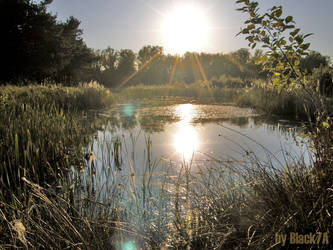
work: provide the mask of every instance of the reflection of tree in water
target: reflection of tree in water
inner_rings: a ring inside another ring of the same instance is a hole
[[[121,123],[118,112],[115,110],[111,111],[110,111],[108,115],[109,116],[108,125],[111,128],[120,128]]]
[[[121,116],[120,119],[122,128],[127,129],[125,130],[129,130],[132,129],[136,127],[137,123],[136,115],[131,115],[133,116]]]
[[[179,119],[172,116],[156,116],[147,114],[142,116],[141,115],[139,122],[141,127],[146,133],[150,133],[163,132],[166,124],[169,123],[171,123],[179,121]]]
[[[289,120],[283,120],[282,121],[280,117],[269,117],[260,116],[252,118],[251,118],[255,126],[265,126],[267,130],[271,131],[272,132],[277,132],[285,134],[290,134],[291,136],[295,136],[296,134],[300,132],[304,132],[304,128],[300,122]]]
[[[137,109],[134,105],[130,104],[127,104],[123,106],[120,111],[120,119],[122,128],[129,130],[135,128],[137,124],[137,120],[136,115]]]
[[[240,128],[244,128],[244,127],[248,126],[248,125],[250,121],[249,119],[251,118],[247,117],[234,117],[236,118],[232,118],[229,120],[231,124],[233,124],[239,126]]]

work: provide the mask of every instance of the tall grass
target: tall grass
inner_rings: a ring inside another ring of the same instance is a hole
[[[209,87],[201,82],[197,82],[192,84],[177,83],[168,85],[140,85],[124,88],[119,93],[119,100],[134,100],[147,101],[151,104],[155,102],[159,105],[168,105],[174,103],[192,102],[205,104],[228,103],[232,103],[241,107],[250,107],[255,109],[259,112],[269,115],[274,115],[298,119],[307,121],[308,118],[307,113],[311,113],[314,119],[316,110],[314,105],[304,92],[300,90],[296,90],[292,92],[282,91],[279,94],[276,89],[263,86],[268,84],[261,81],[255,81],[252,87],[246,87],[246,84],[238,78],[228,78],[221,76],[220,80],[212,80],[208,82]],[[331,98],[325,98],[325,104],[328,109],[332,111],[332,102]]]
[[[175,172],[173,162],[163,163],[153,158],[154,146],[149,138],[146,139],[143,165],[139,167],[135,160],[136,137],[132,135],[132,153],[121,137],[102,138],[96,131],[105,129],[106,121],[99,117],[88,118],[85,109],[106,107],[113,99],[106,90],[88,90],[72,88],[51,87],[4,87],[0,95],[0,112],[1,116],[0,133],[0,248],[52,248],[59,249],[70,248],[87,249],[91,248],[110,249],[121,247],[127,238],[134,238],[145,249],[271,249],[283,247],[276,241],[275,234],[328,232],[328,244],[310,245],[297,245],[304,248],[332,249],[333,210],[332,193],[333,188],[331,171],[332,155],[325,152],[319,155],[326,157],[324,161],[316,159],[311,167],[298,158],[291,162],[287,161],[278,168],[269,159],[265,163],[249,152],[246,159],[215,159],[197,166],[198,173],[193,172],[191,162],[185,163]],[[124,90],[119,94],[127,98],[171,95],[204,98],[218,95],[221,101],[231,100],[240,94],[239,89],[226,90],[206,89],[195,85],[186,87],[181,85],[177,87],[136,86]],[[326,136],[321,137],[322,143],[333,134],[330,120],[322,129]],[[289,249],[295,247],[287,241]],[[88,101],[90,91],[94,93]],[[96,157],[93,152],[101,152]],[[267,100],[273,100],[273,94]],[[316,167],[317,162],[324,163]]]
[[[150,236],[159,235],[160,243],[150,239],[149,249],[167,248],[178,249],[282,249],[281,242],[276,240],[276,235],[286,234],[288,238],[284,247],[292,249],[299,247],[303,249],[331,249],[333,245],[332,229],[333,225],[331,217],[333,210],[332,193],[333,187],[331,182],[329,188],[323,189],[317,174],[313,172],[312,166],[308,166],[300,159],[296,159],[292,162],[285,162],[284,167],[277,168],[269,159],[265,162],[259,161],[254,154],[243,160],[239,159],[221,159],[211,164],[200,165],[201,172],[198,176],[192,172],[190,164],[184,164],[177,179],[167,179],[163,186],[174,186],[173,192],[168,193],[169,202],[164,216],[170,220],[162,227],[150,228]],[[327,238],[321,238],[320,244],[293,244],[290,240],[290,233],[296,233],[301,234],[309,234],[326,233]]]
[[[139,85],[126,88],[120,91],[120,98],[125,100],[132,99],[148,99],[157,98],[161,99],[170,98],[181,98],[180,102],[181,101],[187,101],[191,100],[196,102],[205,103],[214,103],[218,102],[223,103],[232,102],[234,98],[240,94],[243,90],[236,88],[216,88],[208,87],[201,82],[197,82],[192,84],[177,83],[168,85],[153,85],[149,86],[143,85]]]
[[[80,87],[64,87],[56,85],[41,86],[39,85],[31,85],[23,87],[11,86],[9,85],[0,87],[0,105],[9,107],[14,105],[17,106],[20,104],[25,105],[30,105],[34,108],[38,109],[43,108],[50,108],[54,106],[60,109],[71,111],[76,110],[99,109],[109,107],[114,103],[114,97],[108,89],[98,86],[92,87],[88,85],[83,85]]]
[[[78,212],[73,196],[73,186],[68,183],[67,173],[73,168],[84,169],[86,164],[83,158],[83,150],[96,132],[106,122],[95,116],[87,115],[86,110],[106,107],[113,102],[113,98],[109,90],[97,88],[63,88],[55,86],[44,87],[40,86],[14,87],[7,86],[1,87],[0,98],[0,115],[1,119],[0,128],[0,219],[1,223],[0,232],[0,248],[63,248],[67,247],[76,248],[84,248],[91,247],[97,243],[101,246],[111,246],[108,237],[112,235],[110,220],[114,219],[115,213],[103,207],[95,205],[97,213],[82,216],[82,211]],[[88,214],[89,210],[85,204],[84,209]]]
[[[291,244],[289,237],[290,232],[296,232],[300,234],[319,233],[328,233],[328,242],[321,241],[319,245],[308,244],[296,245],[302,249],[332,249],[332,237],[330,233],[333,227],[331,216],[333,211],[332,194],[333,187],[331,182],[324,190],[312,164],[306,165],[302,158],[292,158],[285,152],[286,161],[276,165],[273,160],[274,156],[267,151],[267,161],[262,161],[250,152],[244,159],[223,158],[194,164],[190,161],[176,166],[171,162],[163,162],[154,160],[151,152],[155,149],[150,139],[146,139],[146,147],[135,154],[144,152],[145,161],[139,166],[126,144],[126,140],[121,138],[121,148],[110,143],[109,149],[117,152],[122,151],[123,162],[121,175],[127,176],[122,182],[124,190],[123,200],[120,204],[122,227],[118,233],[123,236],[122,243],[131,238],[138,248],[151,249],[267,249],[283,248],[276,240],[276,234],[288,234],[287,248],[291,249],[296,246]],[[106,158],[101,155],[97,156],[101,165],[108,165],[107,154],[103,154]],[[95,145],[95,149],[104,148],[107,144],[102,140]],[[134,152],[136,142],[131,143]],[[118,136],[113,142],[119,142]]]

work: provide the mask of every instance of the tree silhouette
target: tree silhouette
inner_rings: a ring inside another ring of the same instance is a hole
[[[48,0],[38,3],[28,0],[0,0],[0,28],[3,35],[0,44],[2,52],[1,68],[3,72],[0,77],[0,82],[8,82],[18,84],[26,83],[32,81],[40,83],[46,80],[52,80],[72,83],[80,81],[84,75],[85,67],[89,67],[94,59],[92,51],[86,46],[81,37],[82,32],[79,28],[80,22],[72,16],[64,23],[57,21],[56,16],[47,12],[45,7],[53,1]]]

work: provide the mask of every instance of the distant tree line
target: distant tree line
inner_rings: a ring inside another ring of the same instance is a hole
[[[37,3],[31,0],[0,0],[0,25],[3,36],[0,40],[2,50],[0,83],[22,84],[51,82],[69,85],[76,85],[80,82],[96,81],[109,88],[139,84],[158,85],[176,82],[192,83],[198,81],[210,80],[214,84],[218,84],[219,80],[228,81],[236,86],[247,84],[256,78],[266,78],[270,75],[256,64],[256,59],[264,53],[258,49],[252,56],[248,49],[243,48],[228,54],[218,53],[192,53],[188,52],[181,56],[163,54],[163,47],[147,45],[142,48],[136,53],[129,49],[116,50],[109,47],[103,50],[94,50],[87,47],[81,36],[83,31],[79,28],[80,21],[73,17],[64,22],[57,21],[57,16],[47,12],[47,6],[53,0],[44,0]],[[329,58],[322,55],[318,52],[313,52],[300,60],[300,64],[303,71],[309,75],[316,68],[329,66]],[[331,79],[331,74],[327,72],[325,80]]]
[[[181,56],[166,54],[163,53],[163,48],[159,46],[155,46],[147,45],[140,49],[137,54],[130,50],[122,50],[118,51],[111,48],[96,51],[96,57],[99,58],[95,68],[100,69],[100,74],[97,80],[107,87],[116,87],[122,84],[131,85],[139,84],[152,85],[158,85],[176,82],[192,83],[196,81],[218,78],[222,75],[227,75],[233,77],[239,77],[243,79],[247,79],[259,77],[257,67],[254,62],[250,60],[251,56],[250,52],[246,49],[241,49],[229,54],[215,53],[217,54],[201,53],[192,53],[188,52]],[[134,74],[136,76],[127,81],[128,77]]]
[[[248,49],[242,48],[238,50],[227,54],[219,53],[194,53],[188,52],[181,56],[172,55],[163,53],[163,48],[159,46],[155,46],[147,45],[140,49],[137,54],[130,50],[122,50],[118,51],[110,47],[106,49],[94,51],[97,59],[96,68],[97,75],[96,80],[105,86],[110,87],[117,87],[121,85],[134,85],[138,84],[153,85],[158,85],[176,82],[192,83],[198,81],[210,80],[213,84],[222,78],[234,79],[238,77],[245,86],[255,79],[266,79],[270,77],[269,73],[256,63],[256,59],[262,55],[264,51],[258,50],[252,55]],[[312,74],[315,69],[329,67],[330,57],[322,56],[319,52],[313,51],[307,56],[300,59],[300,67],[304,74]],[[325,78],[330,78],[327,74]]]

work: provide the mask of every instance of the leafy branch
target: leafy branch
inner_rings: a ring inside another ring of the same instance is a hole
[[[272,80],[274,86],[278,87],[279,92],[285,88],[289,90],[299,86],[306,90],[303,72],[300,69],[300,61],[302,57],[309,54],[310,43],[306,43],[305,39],[313,34],[300,34],[300,28],[295,27],[295,22],[292,16],[282,17],[283,11],[282,6],[275,6],[268,10],[266,13],[262,14],[259,11],[258,2],[247,0],[237,0],[236,4],[243,4],[243,6],[237,10],[250,15],[249,19],[245,21],[245,26],[238,34],[242,34],[247,35],[246,40],[249,40],[249,45],[253,50],[259,42],[267,51],[264,56],[256,59],[256,64],[262,64],[264,70],[270,72],[273,77]]]

